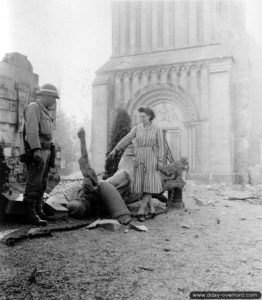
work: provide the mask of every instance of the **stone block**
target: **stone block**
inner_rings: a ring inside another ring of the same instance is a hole
[[[62,219],[68,217],[68,209],[65,207],[64,207],[62,202],[60,198],[55,196],[51,196],[53,197],[48,198],[44,205],[43,209],[46,214],[49,215],[56,217],[54,218],[57,219]]]
[[[0,223],[5,221],[5,210],[7,205],[8,199],[2,194],[0,194]]]
[[[181,209],[185,208],[185,203],[183,202],[169,202],[168,207],[168,208]]]
[[[87,229],[93,229],[98,227],[103,228],[110,231],[117,232],[123,230],[124,230],[125,226],[120,224],[117,220],[109,219],[103,219],[101,220],[99,219],[89,225],[88,227],[87,225]]]
[[[7,204],[5,210],[5,214],[8,215],[24,215],[25,213],[25,208],[23,200],[23,194],[19,194],[13,193],[9,195],[5,194],[5,196],[8,200],[7,199]]]

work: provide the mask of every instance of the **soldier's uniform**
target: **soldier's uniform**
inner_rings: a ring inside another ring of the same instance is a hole
[[[50,167],[54,167],[54,163],[53,150],[51,158],[51,152],[54,146],[52,142],[52,120],[48,110],[44,105],[38,102],[31,102],[26,108],[24,112],[25,132],[25,145],[26,145],[29,158],[27,161],[27,173],[28,171],[26,186],[24,196],[24,201],[26,208],[29,221],[34,224],[45,225],[48,217],[44,213],[42,209],[42,198],[47,186],[48,174]],[[41,150],[42,161],[37,163],[34,159],[34,150]]]

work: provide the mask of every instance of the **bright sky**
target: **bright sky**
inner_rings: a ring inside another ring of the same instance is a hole
[[[86,113],[91,117],[92,82],[95,76],[95,71],[108,60],[111,54],[111,0],[0,0],[0,35],[1,39],[0,48],[0,60],[9,52],[19,52],[27,56],[40,80],[40,85],[49,82],[57,85],[60,89],[62,109],[68,114],[76,116],[81,120]],[[262,0],[247,0],[247,32],[252,36],[262,45]]]
[[[90,107],[91,103],[92,88],[91,87],[95,71],[108,60],[111,54],[111,5],[110,0],[97,0],[93,1],[83,0],[0,0],[0,35],[1,39],[0,48],[0,60],[4,57],[5,53],[12,52],[19,52],[27,56],[32,65],[34,70],[39,76],[40,85],[49,82],[54,84],[60,88],[61,99],[60,102],[61,107],[66,113],[75,115],[80,119],[84,114],[88,114],[91,118],[91,111]]]

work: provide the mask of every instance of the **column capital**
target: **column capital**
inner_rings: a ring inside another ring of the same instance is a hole
[[[108,81],[109,77],[108,75],[97,75],[95,79],[94,80],[92,85],[94,86],[101,85],[106,85]]]
[[[218,62],[214,62],[210,64],[209,72],[212,73],[228,72],[230,70],[232,62],[231,60],[223,60],[225,61]]]

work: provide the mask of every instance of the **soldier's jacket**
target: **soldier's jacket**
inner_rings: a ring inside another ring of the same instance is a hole
[[[43,143],[47,142],[51,142],[52,138],[52,120],[50,116],[49,111],[41,103],[31,102],[26,108],[24,112],[25,126],[25,130],[26,134],[25,139],[29,145],[31,150],[36,149],[40,149],[43,147]]]

